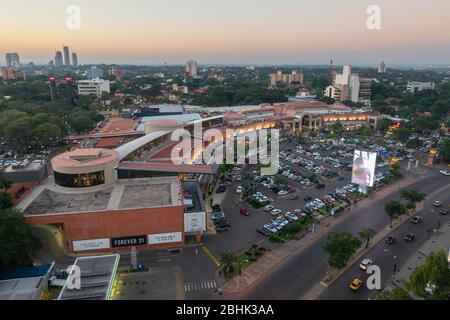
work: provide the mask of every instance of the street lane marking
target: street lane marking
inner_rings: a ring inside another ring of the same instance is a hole
[[[217,284],[216,281],[212,280],[208,280],[206,281],[195,283],[188,283],[184,285],[184,288],[185,292],[198,291],[205,290],[209,290],[217,288]]]
[[[328,287],[328,285],[322,282],[320,282],[320,284],[326,287]]]
[[[215,256],[205,245],[203,248],[202,248],[205,253],[213,262],[218,268],[219,266],[220,268],[221,264],[220,260],[216,257]]]

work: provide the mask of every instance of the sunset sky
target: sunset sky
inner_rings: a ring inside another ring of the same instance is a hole
[[[141,64],[181,63],[192,58],[203,64],[326,64],[332,57],[338,65],[343,63],[374,65],[383,60],[390,64],[450,64],[450,0],[340,0],[181,0],[16,0],[2,3],[0,13],[2,25],[0,29],[0,64],[4,64],[4,52],[19,52],[22,62],[46,63],[54,56],[54,52],[65,44],[78,53],[79,63],[118,63]],[[367,7],[373,4],[380,6],[382,11],[382,31],[371,31],[366,28]],[[69,30],[66,26],[67,15],[66,10],[71,3],[81,7],[81,30]]]

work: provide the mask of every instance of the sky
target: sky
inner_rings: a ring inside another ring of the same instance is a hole
[[[47,63],[63,45],[68,45],[71,51],[77,51],[79,63],[163,64],[181,64],[190,59],[196,60],[201,64],[328,64],[332,57],[336,64],[377,65],[382,59],[389,64],[450,64],[450,0],[313,0],[97,0],[16,0],[2,2],[0,14],[0,63],[4,64],[4,52],[19,52],[22,62]],[[381,30],[368,30],[366,23],[369,16],[366,11],[370,5],[378,5],[381,10]],[[81,29],[68,29],[67,24],[70,15],[66,10],[71,4],[80,7]]]

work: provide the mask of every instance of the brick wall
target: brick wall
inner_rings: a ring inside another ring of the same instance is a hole
[[[157,245],[152,245],[136,246],[137,250],[153,248],[175,248],[184,246],[184,213],[182,205],[169,207],[94,212],[66,214],[59,214],[32,216],[25,216],[26,223],[31,224],[45,224],[62,225],[69,245],[69,251],[72,251],[72,242],[79,240],[87,240],[107,238],[116,238],[154,234],[177,232],[182,232],[182,242]],[[123,248],[113,248],[109,249],[84,252],[82,253],[103,252],[118,252],[129,251],[130,247]]]

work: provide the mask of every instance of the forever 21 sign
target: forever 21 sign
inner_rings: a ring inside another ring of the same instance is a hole
[[[142,236],[125,237],[121,238],[112,238],[111,241],[112,247],[117,247],[136,246],[143,245],[147,244],[147,237],[144,235]]]

